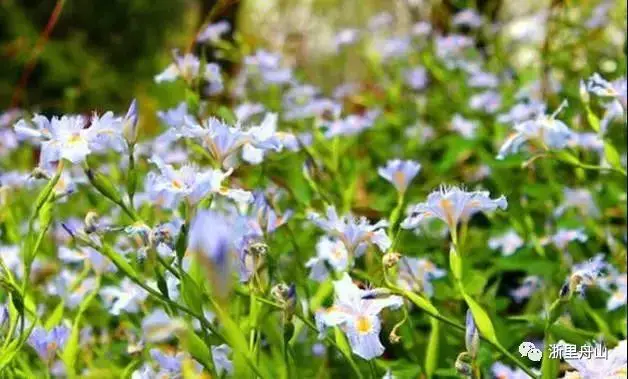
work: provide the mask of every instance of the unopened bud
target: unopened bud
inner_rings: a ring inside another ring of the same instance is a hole
[[[586,85],[584,81],[580,79],[579,90],[579,94],[581,99],[584,104],[588,104],[590,101],[590,95]]]
[[[472,358],[476,358],[479,348],[480,338],[479,333],[475,324],[472,313],[468,308],[466,315],[465,345],[468,353]]]
[[[130,145],[134,145],[137,140],[138,130],[137,126],[138,124],[138,110],[137,101],[138,100],[134,99],[131,104],[124,119],[123,130],[123,134],[125,138]]]
[[[459,354],[455,362],[455,368],[458,374],[465,378],[472,377],[473,373],[473,367],[471,363],[471,360],[469,356],[466,352],[462,352],[464,353]]]
[[[382,259],[383,265],[387,268],[391,268],[397,265],[402,255],[396,252],[389,252],[384,255]]]
[[[43,169],[39,167],[35,167],[37,168],[33,169],[30,175],[32,178],[39,179],[45,179],[49,180],[50,179],[50,175],[43,170]]]
[[[98,214],[95,212],[91,211],[86,214],[84,221],[85,226],[84,229],[87,234],[88,234],[92,233],[96,231],[98,227]]]

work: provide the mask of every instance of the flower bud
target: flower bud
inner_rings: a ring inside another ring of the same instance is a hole
[[[471,358],[476,358],[479,348],[480,339],[478,331],[473,318],[472,312],[468,308],[466,315],[465,345],[466,349],[469,354]]]
[[[473,373],[473,367],[471,363],[469,358],[470,358],[466,352],[462,352],[464,353],[459,354],[455,362],[455,368],[459,375],[464,378],[468,378],[472,377]]]
[[[588,104],[590,101],[590,95],[585,83],[583,80],[580,80],[579,89],[579,94],[581,99],[584,104]]]
[[[138,131],[137,127],[138,123],[138,109],[137,100],[133,99],[130,106],[124,119],[123,130],[123,134],[125,138],[129,144],[134,145],[137,140]]]
[[[96,231],[98,227],[98,214],[95,212],[91,211],[86,214],[84,221],[85,226],[84,229],[87,234],[90,234]]]
[[[402,255],[396,252],[388,252],[390,253],[386,253],[383,257],[382,260],[384,267],[389,269],[397,265]]]

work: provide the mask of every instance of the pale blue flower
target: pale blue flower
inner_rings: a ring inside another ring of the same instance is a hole
[[[610,292],[610,296],[607,301],[607,310],[612,311],[625,306],[627,302],[628,280],[628,274],[624,273],[619,273],[616,269],[612,269],[610,275],[606,277],[602,284],[603,288]]]
[[[491,249],[495,250],[499,249],[503,256],[509,256],[515,253],[518,249],[524,245],[524,241],[513,229],[509,229],[507,232],[497,237],[494,237],[489,240],[488,244]]]
[[[384,219],[372,225],[365,217],[358,218],[348,215],[341,217],[338,216],[334,207],[329,205],[325,216],[312,212],[308,215],[308,219],[331,236],[338,238],[343,242],[350,254],[357,254],[369,245],[375,244],[383,252],[390,248],[391,242],[384,229],[388,224]]]
[[[222,20],[215,23],[212,23],[206,26],[198,35],[196,40],[200,43],[209,42],[216,42],[220,40],[224,34],[228,33],[231,28],[229,22]]]
[[[64,348],[70,333],[70,329],[64,325],[60,325],[53,328],[49,331],[39,326],[35,326],[28,338],[28,342],[44,362],[50,362],[55,358],[56,354]]]
[[[545,114],[546,109],[546,105],[542,102],[530,101],[525,102],[521,102],[516,104],[506,113],[498,115],[497,121],[501,123],[514,124],[520,123],[532,119],[534,119]]]
[[[455,14],[452,21],[454,26],[465,26],[471,28],[479,28],[482,24],[482,19],[479,13],[473,9],[466,9]]]
[[[506,209],[507,205],[506,197],[502,196],[496,199],[491,199],[488,191],[480,191],[468,192],[457,187],[443,187],[429,194],[426,202],[420,203],[410,207],[408,210],[408,217],[402,222],[401,227],[408,229],[412,229],[417,227],[425,221],[435,218],[439,219],[445,222],[452,231],[460,221],[466,221],[474,214],[478,212],[486,212],[493,211],[499,208]]]
[[[400,37],[394,37],[385,39],[377,40],[374,47],[377,52],[385,62],[391,59],[403,57],[407,55],[411,48],[411,39],[407,36],[402,36]]]
[[[432,280],[446,276],[446,271],[438,268],[429,259],[408,257],[403,256],[398,263],[398,277],[397,282],[399,286],[409,291],[420,293],[424,294],[427,298],[433,296],[433,289]]]
[[[234,109],[234,113],[236,118],[239,122],[245,122],[249,120],[253,116],[260,113],[264,112],[265,108],[263,104],[259,103],[252,103],[246,102],[239,105]]]
[[[613,1],[603,1],[595,6],[592,13],[590,17],[585,21],[584,26],[589,29],[594,29],[601,28],[608,25],[609,17],[609,12],[613,9],[614,5]]]
[[[432,30],[432,26],[429,22],[423,21],[419,21],[412,26],[411,30],[411,34],[416,37],[422,37],[426,36],[430,34]]]
[[[15,130],[18,135],[31,138],[41,143],[40,166],[48,168],[50,164],[62,159],[66,159],[75,164],[83,162],[88,154],[91,152],[89,130],[84,128],[86,122],[84,118],[80,116],[62,116],[61,118],[55,117],[49,120],[42,116],[37,115],[31,120],[36,128],[32,128],[25,120],[20,120],[15,126]]]
[[[185,323],[181,320],[176,318],[172,318],[160,308],[152,312],[143,319],[141,324],[143,336],[141,337],[148,342],[156,343],[154,342],[162,342],[172,338],[180,331],[185,329]]]
[[[410,160],[403,160],[395,159],[387,162],[386,166],[378,168],[378,174],[395,186],[396,189],[401,193],[405,193],[408,187],[411,182],[421,169],[421,165],[417,162]]]
[[[157,115],[160,120],[172,128],[176,130],[181,128],[186,125],[186,118],[191,119],[192,117],[188,112],[187,106],[187,102],[181,102],[176,107],[163,111],[158,111]],[[183,136],[190,137],[190,135],[186,135],[186,133],[181,133]]]
[[[603,358],[589,357],[585,355],[578,359],[565,359],[565,362],[576,371],[567,371],[563,379],[591,378],[592,379],[620,379],[625,378],[628,370],[626,352],[628,347],[626,340],[622,340],[614,348],[607,352],[607,357]],[[589,351],[593,351],[594,347],[589,343],[590,348]],[[558,343],[563,343],[563,340]]]
[[[421,90],[425,88],[428,80],[427,76],[427,72],[425,68],[420,66],[417,66],[406,71],[404,76],[405,82],[411,89],[416,90]]]
[[[227,197],[232,190],[228,189],[223,190],[222,183],[231,173],[232,171],[223,172],[217,169],[211,169],[201,172],[198,167],[191,164],[184,165],[177,169],[170,165],[163,163],[159,158],[154,158],[153,161],[159,170],[159,174],[150,172],[146,179],[146,189],[157,203],[168,209],[176,209],[180,201],[185,200],[191,204],[195,204],[211,193],[224,193]]]
[[[377,14],[370,18],[368,22],[368,28],[372,31],[376,31],[392,24],[394,20],[393,16],[389,12],[384,11]]]
[[[231,354],[232,350],[227,344],[223,344],[211,347],[212,355],[213,362],[217,373],[220,377],[224,372],[228,375],[232,375],[234,369],[233,362],[227,357]]]
[[[536,276],[526,276],[520,286],[509,292],[510,296],[516,301],[514,302],[520,303],[524,300],[530,297],[541,288],[541,279]]]
[[[529,379],[529,375],[519,368],[512,368],[500,362],[495,362],[491,367],[491,371],[494,378],[501,379]]]
[[[609,267],[609,263],[605,262],[604,254],[600,253],[587,261],[573,265],[570,276],[568,280],[570,287],[574,289],[578,293],[582,295],[587,287],[595,285]]]
[[[455,114],[452,119],[451,124],[451,128],[455,131],[459,133],[460,135],[466,139],[472,139],[475,137],[476,131],[478,127],[478,123],[475,121],[465,119],[461,114]]]
[[[496,159],[503,159],[508,155],[516,153],[520,150],[521,146],[529,142],[540,144],[549,149],[561,149],[567,146],[573,133],[562,121],[555,119],[556,115],[567,105],[564,102],[556,111],[555,113],[549,116],[545,115],[541,115],[534,119],[515,125],[515,133],[508,137],[500,149]]]
[[[326,126],[325,137],[330,138],[341,135],[354,135],[372,127],[376,119],[380,113],[378,109],[368,111],[362,115],[354,114],[350,115],[343,119],[339,119],[326,123],[322,123],[325,128]]]
[[[339,31],[334,37],[334,41],[333,43],[336,50],[338,50],[343,47],[355,44],[360,38],[360,32],[358,29],[350,28],[346,28]]]
[[[378,315],[385,308],[397,309],[403,305],[403,298],[394,295],[383,297],[372,298],[370,295],[373,291],[360,290],[353,282],[346,272],[341,279],[334,282],[335,301],[333,307],[316,312],[316,320],[318,328],[322,332],[328,327],[340,327],[346,334],[353,352],[364,359],[370,360],[383,354],[384,348],[379,339],[379,333],[381,329],[381,322]]]
[[[557,217],[563,215],[567,209],[575,208],[583,215],[594,218],[598,218],[600,215],[600,211],[596,204],[592,194],[588,189],[578,189],[564,188],[563,193],[564,198],[562,203],[555,209],[554,214]]]
[[[109,111],[100,116],[94,113],[91,119],[91,124],[88,129],[90,146],[93,151],[104,152],[110,149],[120,153],[127,149],[127,143],[123,133],[123,119],[114,115],[113,112]]]
[[[319,282],[324,281],[329,275],[329,268],[335,272],[345,272],[349,266],[350,262],[349,254],[343,242],[339,240],[330,238],[326,236],[321,236],[316,245],[316,249],[317,255],[306,262],[305,267],[311,269],[309,278]]]
[[[204,80],[208,82],[210,87],[210,93],[213,94],[221,91],[223,86],[222,79],[220,72],[220,67],[214,63],[207,63],[201,66],[201,61],[194,55],[189,53],[181,56],[176,52],[173,52],[174,60],[163,72],[154,77],[155,83],[171,82],[181,78],[187,81],[198,79]],[[201,67],[205,70],[201,73]]]
[[[574,229],[570,229],[560,228],[554,235],[545,238],[541,240],[541,243],[545,245],[545,244],[552,243],[557,247],[563,251],[571,241],[577,241],[583,243],[587,241],[588,237],[585,232],[583,228]]]
[[[137,313],[140,309],[140,305],[148,296],[148,292],[133,282],[128,278],[124,277],[118,286],[106,286],[101,289],[100,294],[109,312],[113,315],[118,316],[122,311],[130,313]]]
[[[486,113],[492,114],[499,110],[501,106],[501,96],[497,91],[489,90],[478,94],[472,95],[469,101],[469,105],[471,109],[485,112]]]

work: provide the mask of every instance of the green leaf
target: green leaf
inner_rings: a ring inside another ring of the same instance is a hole
[[[600,128],[600,122],[599,118],[595,115],[588,104],[587,103],[585,107],[586,111],[587,120],[592,129],[596,132],[599,132]]]
[[[555,156],[560,160],[564,162],[569,164],[578,166],[582,164],[581,163],[579,159],[575,156],[569,152],[565,150],[560,150],[556,152],[555,151]]]
[[[122,204],[122,197],[120,193],[117,189],[106,176],[99,173],[95,171],[90,168],[86,172],[88,178],[91,184],[103,195],[112,201],[117,204]]]
[[[110,259],[116,266],[119,269],[128,276],[135,278],[139,278],[139,276],[135,269],[130,265],[126,259],[114,251],[109,244],[103,244],[101,251],[104,255]]]
[[[63,299],[61,301],[53,311],[49,317],[44,325],[45,329],[49,330],[53,328],[58,325],[61,321],[63,317],[65,303]]]
[[[545,354],[543,354],[541,369],[542,378],[554,378],[558,377],[559,368],[560,360],[550,358],[550,355],[546,349]],[[551,332],[547,331],[545,337],[544,342],[544,346],[548,349],[550,345],[556,342],[554,337]]]
[[[201,362],[204,366],[209,367],[213,367],[213,362],[211,352],[209,348],[197,334],[197,332],[190,328],[188,328],[182,338],[186,347],[186,349],[197,361]]]
[[[402,295],[409,299],[411,302],[421,309],[425,311],[434,315],[438,315],[439,313],[438,309],[432,305],[430,301],[412,292],[404,290],[401,290]]]
[[[604,142],[604,150],[606,159],[608,162],[612,167],[622,169],[621,160],[621,158],[619,154],[614,146],[608,142]]]
[[[187,273],[183,272],[181,274],[181,294],[185,302],[194,312],[198,314],[202,314],[203,312],[202,303],[203,305],[203,293],[201,288]]]
[[[79,349],[79,341],[81,325],[81,321],[84,313],[89,306],[93,299],[97,296],[100,285],[100,277],[98,277],[95,289],[79,304],[79,309],[73,323],[72,330],[62,354],[61,357],[66,367],[66,371],[69,378],[76,378],[75,365]]]
[[[450,264],[450,269],[453,275],[456,280],[460,280],[462,277],[462,262],[458,253],[454,245],[452,244],[450,248],[449,260]]]
[[[425,370],[428,378],[432,377],[438,367],[439,354],[440,324],[439,320],[435,318],[430,318],[431,326],[431,330],[427,348],[427,351],[425,361]]]
[[[474,320],[478,329],[483,337],[492,342],[499,345],[496,335],[494,327],[490,318],[487,312],[472,298],[465,292],[463,290],[463,296],[473,315]]]

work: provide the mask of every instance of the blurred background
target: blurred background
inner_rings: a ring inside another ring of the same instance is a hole
[[[107,110],[124,111],[133,97],[139,97],[146,111],[173,104],[168,98],[181,98],[172,88],[154,85],[153,76],[169,64],[173,48],[185,50],[192,46],[197,32],[205,23],[226,20],[233,26],[226,39],[237,39],[245,49],[261,46],[283,52],[294,65],[302,66],[305,79],[324,88],[330,88],[344,81],[364,80],[363,60],[358,56],[335,57],[334,38],[340,29],[364,26],[372,16],[385,10],[394,16],[394,28],[402,32],[421,20],[428,20],[438,32],[446,33],[453,14],[469,7],[477,9],[495,30],[472,31],[480,48],[487,38],[507,39],[511,47],[513,40],[522,42],[515,51],[486,53],[505,54],[516,68],[542,64],[540,57],[559,47],[562,54],[552,58],[569,62],[574,72],[587,67],[607,73],[621,72],[612,61],[605,62],[604,55],[617,56],[617,48],[625,51],[626,1],[570,1],[566,0],[530,1],[479,0],[475,1],[379,0],[131,0],[89,1],[65,0],[0,0],[0,110],[15,108],[36,109],[46,114],[71,112],[78,113]],[[595,28],[593,35],[577,36],[584,25],[568,25],[571,35],[560,37],[560,27],[542,21],[552,8],[564,8],[564,12],[589,12],[588,21],[611,19],[613,27]],[[226,73],[238,69],[238,60],[237,56],[221,63]],[[578,38],[586,38],[588,55],[578,53]],[[599,60],[587,62],[595,48],[599,41]],[[574,44],[573,49],[566,47],[565,42]],[[604,51],[610,47],[616,51]]]

